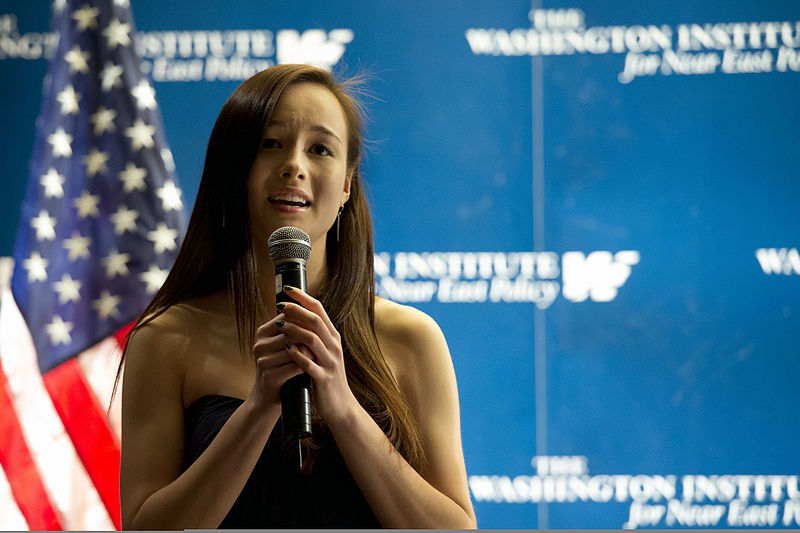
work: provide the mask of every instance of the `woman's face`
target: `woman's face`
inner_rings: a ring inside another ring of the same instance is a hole
[[[347,123],[343,110],[336,97],[326,87],[311,83],[298,83],[288,87],[279,101],[263,133],[262,140],[250,171],[247,182],[249,215],[254,238],[266,240],[275,229],[285,226],[299,227],[309,234],[313,246],[325,243],[325,235],[335,221],[339,209],[349,197],[350,177],[347,167]]]

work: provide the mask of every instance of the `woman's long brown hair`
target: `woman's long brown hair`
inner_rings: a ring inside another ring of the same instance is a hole
[[[372,417],[405,459],[418,471],[423,467],[422,437],[403,395],[379,347],[374,327],[375,305],[374,255],[371,218],[359,175],[361,148],[362,109],[353,94],[359,85],[357,78],[339,83],[326,71],[306,65],[279,65],[260,72],[241,84],[223,106],[209,140],[203,174],[185,238],[169,275],[129,334],[132,338],[140,328],[175,304],[226,289],[233,303],[240,351],[246,356],[252,353],[255,331],[265,317],[264,305],[260,295],[256,260],[252,249],[246,190],[246,181],[267,121],[287,87],[296,83],[316,83],[329,89],[341,104],[348,124],[348,144],[347,165],[352,172],[350,197],[341,214],[340,236],[337,241],[335,226],[326,236],[326,270],[324,278],[316,283],[314,296],[321,301],[342,338],[348,383],[358,401]],[[310,453],[307,468],[311,468],[317,449],[330,444],[330,434],[322,421],[316,419],[314,437],[304,443]],[[124,364],[126,348],[117,375],[118,380]]]

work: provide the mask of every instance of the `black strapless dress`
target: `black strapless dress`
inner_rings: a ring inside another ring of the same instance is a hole
[[[320,450],[310,476],[298,474],[296,464],[288,460],[282,451],[280,422],[278,422],[240,495],[219,528],[252,529],[286,528],[325,529],[360,528],[377,528],[381,527],[347,468],[336,445]],[[243,403],[241,399],[220,395],[208,395],[200,398],[188,407],[185,414],[184,470],[190,466],[204,451],[231,415]]]

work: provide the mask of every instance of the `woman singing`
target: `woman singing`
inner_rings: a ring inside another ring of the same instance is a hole
[[[280,65],[261,72],[244,82],[225,103],[210,137],[201,184],[183,245],[166,282],[137,322],[126,348],[123,386],[121,492],[123,529],[246,528],[471,528],[475,526],[462,452],[456,379],[446,342],[435,321],[421,312],[375,296],[371,221],[359,174],[361,113],[347,82],[339,84],[325,71],[304,65]],[[307,263],[308,291],[288,290],[293,302],[276,307],[274,268],[267,251],[268,236],[283,226],[301,227],[310,237],[313,246]],[[313,403],[313,436],[303,441],[305,461],[301,470],[287,455],[280,433],[281,385],[301,372],[310,375]]]

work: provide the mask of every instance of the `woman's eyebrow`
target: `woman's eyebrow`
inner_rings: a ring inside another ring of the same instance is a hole
[[[340,144],[344,144],[343,143],[339,136],[332,131],[328,128],[322,125],[315,124],[308,127],[313,132],[321,133],[332,137],[337,140]],[[267,123],[267,124],[265,129],[271,127],[281,127],[286,126],[287,123],[284,121],[271,121]]]
[[[320,125],[313,125],[310,129],[314,131],[328,135],[336,139],[338,142],[343,144],[341,139],[332,131],[324,126]]]

